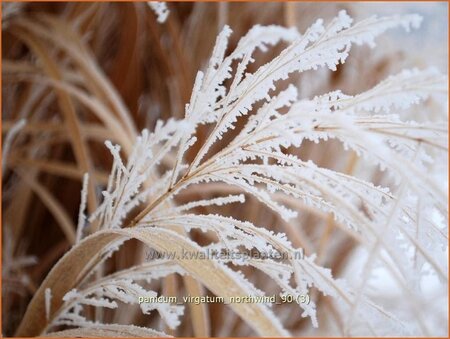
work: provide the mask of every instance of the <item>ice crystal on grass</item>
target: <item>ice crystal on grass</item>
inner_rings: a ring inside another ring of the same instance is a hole
[[[159,23],[163,23],[167,20],[169,13],[169,11],[165,2],[149,1],[151,2],[148,2],[149,7],[154,11],[157,16],[157,20]]]

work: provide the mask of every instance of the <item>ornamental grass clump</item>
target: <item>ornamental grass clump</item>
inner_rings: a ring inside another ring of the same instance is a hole
[[[16,336],[186,336],[252,335],[276,337],[294,335],[445,336],[442,307],[429,301],[425,286],[434,286],[436,298],[445,298],[448,284],[447,255],[448,196],[442,180],[448,149],[446,106],[438,104],[447,94],[448,77],[431,67],[403,69],[354,94],[336,88],[305,98],[300,77],[329,70],[337,74],[355,48],[374,47],[378,36],[395,29],[415,34],[423,19],[418,15],[372,16],[357,22],[343,9],[330,22],[318,18],[306,31],[275,25],[254,25],[239,39],[227,24],[221,28],[208,62],[197,72],[182,115],[157,119],[139,116],[127,106],[118,89],[130,79],[117,72],[111,79],[102,71],[87,41],[104,36],[102,32],[90,37],[95,18],[108,12],[101,3],[67,8],[67,23],[55,14],[15,13],[5,18],[2,26],[12,38],[10,59],[3,58],[4,95],[12,91],[14,100],[24,99],[22,105],[4,97],[3,190],[3,288],[10,279],[20,279],[33,293],[15,329]],[[59,226],[64,242],[61,246],[50,235],[47,241],[56,249],[46,257],[47,266],[33,274],[46,277],[31,289],[25,267],[39,265],[31,250],[19,249],[39,240],[28,237],[24,246],[17,242],[33,224],[33,215],[20,214],[35,195]],[[163,4],[152,4],[139,10],[156,11],[158,23],[145,23],[156,30],[165,25],[176,31],[174,14]],[[81,195],[56,195],[59,181],[49,178],[55,176],[81,182]],[[120,49],[118,61],[137,77],[132,54]],[[381,293],[372,286],[377,276],[398,289]],[[3,289],[3,299],[15,304],[10,291]],[[146,105],[151,113],[164,108]],[[152,99],[142,96],[139,105]],[[170,104],[183,100],[182,94]]]

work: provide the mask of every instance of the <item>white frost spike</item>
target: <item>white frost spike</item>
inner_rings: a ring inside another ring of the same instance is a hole
[[[192,108],[196,106],[196,100],[197,100],[200,93],[200,90],[202,86],[204,75],[204,73],[198,70],[195,80],[189,104],[186,104],[186,110],[185,114],[186,118],[187,118],[191,117],[192,113],[193,113]]]
[[[110,151],[114,158],[114,161],[117,162],[118,165],[123,172],[124,173],[128,176],[129,175],[128,171],[124,165],[121,158],[120,153],[121,147],[118,145],[114,145],[108,140],[104,142],[106,146]]]
[[[158,2],[150,1],[152,2],[147,2],[147,3],[152,10],[154,11],[157,16],[157,20],[159,23],[163,23],[166,21],[169,14],[169,11],[165,2]]]
[[[89,216],[89,221],[99,220],[102,228],[119,228],[122,221],[130,210],[141,203],[143,198],[140,194],[140,189],[151,173],[156,165],[158,165],[171,149],[179,143],[185,129],[189,129],[191,124],[186,120],[177,121],[170,119],[165,123],[158,121],[153,134],[144,129],[142,133],[137,139],[134,147],[126,166],[123,163],[119,153],[121,147],[112,145],[109,141],[105,142],[106,146],[110,149],[114,159],[112,171],[110,175],[106,191],[102,192],[104,199],[101,205]]]
[[[242,193],[238,195],[230,195],[226,197],[222,197],[195,201],[190,202],[171,209],[164,209],[157,215],[164,215],[175,214],[192,209],[198,207],[205,207],[214,205],[219,206],[234,203],[245,203],[245,197]]]
[[[353,42],[359,45],[366,44],[373,48],[375,45],[374,38],[389,29],[401,26],[408,32],[409,32],[411,28],[418,29],[422,21],[422,16],[415,14],[409,15],[398,15],[378,18],[376,15],[357,23],[353,27],[353,31],[355,31]]]
[[[222,30],[220,34],[218,35],[212,55],[209,62],[209,66],[208,70],[211,71],[216,69],[223,61],[227,46],[228,42],[228,39],[232,32],[232,31],[228,25],[225,25]],[[207,80],[209,74],[207,72]]]
[[[137,304],[140,296],[156,297],[157,293],[153,291],[145,289],[127,277],[123,278],[119,277],[113,275],[111,278],[102,280],[95,282],[83,290],[78,291],[74,289],[68,292],[62,299],[66,302],[63,306],[63,311],[59,317],[53,320],[53,324],[66,324],[72,320],[82,320],[80,313],[83,305],[88,305],[96,307],[104,307],[114,309],[118,307],[117,301],[128,304]],[[170,328],[174,329],[180,324],[179,317],[184,313],[184,307],[165,303],[157,303],[140,303],[139,306],[144,314],[148,314],[153,310],[157,310]],[[171,269],[160,272],[161,276],[172,273]],[[128,271],[121,275],[129,276]]]
[[[50,288],[46,288],[45,291],[45,311],[47,322],[50,318],[51,306],[51,301],[52,295],[51,290]]]
[[[339,10],[338,16],[332,20],[332,21],[329,25],[326,32],[325,33],[322,38],[326,39],[327,38],[332,36],[345,29],[347,29],[352,26],[350,25],[353,23],[353,19],[347,14],[345,10],[341,10],[340,12]]]
[[[245,36],[240,39],[235,51],[231,55],[233,59],[240,58],[246,54],[253,51],[255,48],[259,48],[263,52],[267,52],[267,45],[276,45],[281,40],[288,42],[292,42],[299,38],[300,34],[295,27],[287,28],[274,25],[265,26],[255,25],[248,32]]]
[[[439,73],[436,69],[431,68],[424,70],[413,69],[409,70],[404,70],[399,74],[390,76],[371,89],[355,96],[346,96],[342,98],[336,98],[336,104],[341,109],[349,112],[372,111],[376,113],[382,112],[385,113],[390,112],[392,108],[405,109],[426,99],[431,95],[438,93],[445,93],[448,91],[447,84],[448,80],[446,76]]]
[[[88,191],[88,186],[89,174],[85,173],[83,177],[83,182],[81,194],[81,199],[79,211],[78,222],[77,226],[76,243],[78,243],[82,238],[83,234],[83,230],[85,226],[86,218],[85,212],[86,208],[87,199]]]

